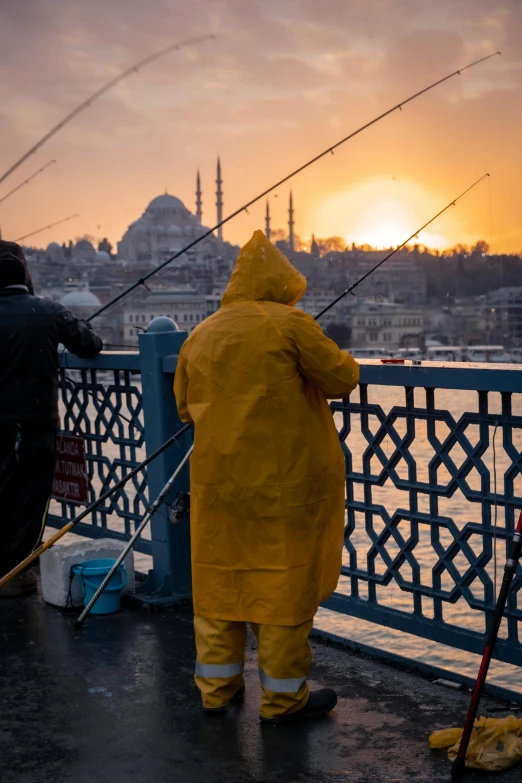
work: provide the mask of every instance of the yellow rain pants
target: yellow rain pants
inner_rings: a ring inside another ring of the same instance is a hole
[[[260,712],[263,717],[272,718],[295,712],[307,703],[309,692],[307,681],[312,655],[308,637],[313,624],[313,619],[295,626],[285,626],[250,624],[258,643],[258,656],[259,674],[263,692]],[[228,704],[243,685],[243,674],[247,629],[247,623],[206,618],[195,615],[195,627],[197,656],[195,681],[201,692],[204,707],[215,708]]]

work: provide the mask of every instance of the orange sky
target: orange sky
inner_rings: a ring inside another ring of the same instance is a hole
[[[427,94],[365,132],[293,180],[297,232],[303,237],[335,235],[380,246],[399,242],[486,171],[491,172],[491,192],[486,181],[419,240],[439,248],[484,237],[496,251],[522,251],[522,230],[518,192],[522,174],[520,131],[522,115],[522,4],[516,0],[190,0],[21,0],[0,0],[0,171],[4,171],[69,110],[121,70],[155,50],[195,34],[214,32],[217,40],[171,54],[120,84],[74,121],[0,186],[0,197],[53,157],[58,163],[0,206],[0,225],[4,239],[16,237],[77,211],[81,218],[35,237],[34,243],[43,246],[52,240],[61,242],[88,233],[116,241],[152,198],[167,189],[193,210],[196,168],[202,172],[204,223],[215,223],[215,159],[222,156],[226,215],[301,163],[409,94],[470,61],[500,48],[503,54]],[[264,222],[264,202],[225,226],[225,237],[240,244]],[[271,197],[272,226],[286,228],[288,185]]]

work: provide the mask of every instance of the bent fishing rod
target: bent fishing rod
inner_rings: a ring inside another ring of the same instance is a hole
[[[500,627],[513,580],[515,578],[518,566],[522,553],[522,512],[521,510],[516,528],[513,534],[508,556],[504,570],[504,575],[488,634],[478,675],[476,681],[457,753],[452,766],[452,780],[460,780],[464,775],[466,758],[480,702],[497,640]]]
[[[54,227],[75,218],[79,217],[79,214],[74,214],[55,222],[38,229],[18,238],[13,241],[18,242],[23,240],[36,234]]]
[[[211,34],[207,34],[190,39],[176,44],[172,44],[136,63],[108,82],[102,87],[81,103],[62,120],[49,131],[32,147],[6,171],[0,177],[0,184],[32,155],[36,152],[51,138],[55,135],[74,118],[121,81],[130,75],[138,71],[145,66],[155,61],[169,53],[210,39],[215,39],[215,35]]]
[[[0,199],[0,204],[2,203],[24,186],[28,184],[41,173],[47,169],[52,164],[56,163],[55,158],[47,163],[37,171],[35,172],[22,182],[19,184]]]
[[[455,71],[425,87],[379,115],[309,160],[249,201],[191,242],[145,275],[141,277],[126,289],[118,294],[91,314],[86,320],[91,321],[124,298],[141,285],[145,285],[146,281],[202,241],[213,235],[215,231],[259,201],[286,182],[312,165],[330,153],[334,154],[335,150],[356,136],[396,111],[402,110],[402,107],[441,84],[479,64],[501,53],[497,52],[481,58]]]
[[[320,318],[346,296],[350,294],[365,280],[400,250],[406,246],[411,240],[415,238],[438,218],[453,206],[468,193],[487,177],[491,177],[489,173],[486,173],[465,190],[414,233],[387,255],[353,284],[351,285],[315,316],[314,321]]]

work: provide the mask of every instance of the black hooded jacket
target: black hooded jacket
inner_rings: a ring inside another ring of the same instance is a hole
[[[47,422],[52,426],[59,426],[58,401],[58,344],[63,344],[67,350],[82,358],[91,358],[100,352],[103,346],[101,339],[94,332],[88,323],[79,320],[59,303],[31,295],[23,285],[0,289],[0,421],[7,420]]]

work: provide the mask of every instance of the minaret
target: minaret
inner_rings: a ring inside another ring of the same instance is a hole
[[[270,240],[271,233],[270,226],[270,214],[269,201],[267,198],[266,205],[265,230],[265,232],[266,238]]]
[[[200,178],[200,173],[198,168],[197,173],[196,187],[197,185],[196,194],[196,216],[199,222],[202,223],[202,198]]]
[[[217,199],[216,203],[217,209],[217,224],[221,223],[223,216],[223,196],[222,187],[221,170],[220,159],[218,155],[217,164],[217,177],[216,182],[217,188],[216,195]],[[223,230],[221,226],[218,230],[218,238],[223,241]]]
[[[294,219],[293,196],[291,189],[289,199],[289,208],[288,212],[289,216],[289,220],[288,224],[289,228],[288,243],[288,247],[290,252],[294,252]]]

